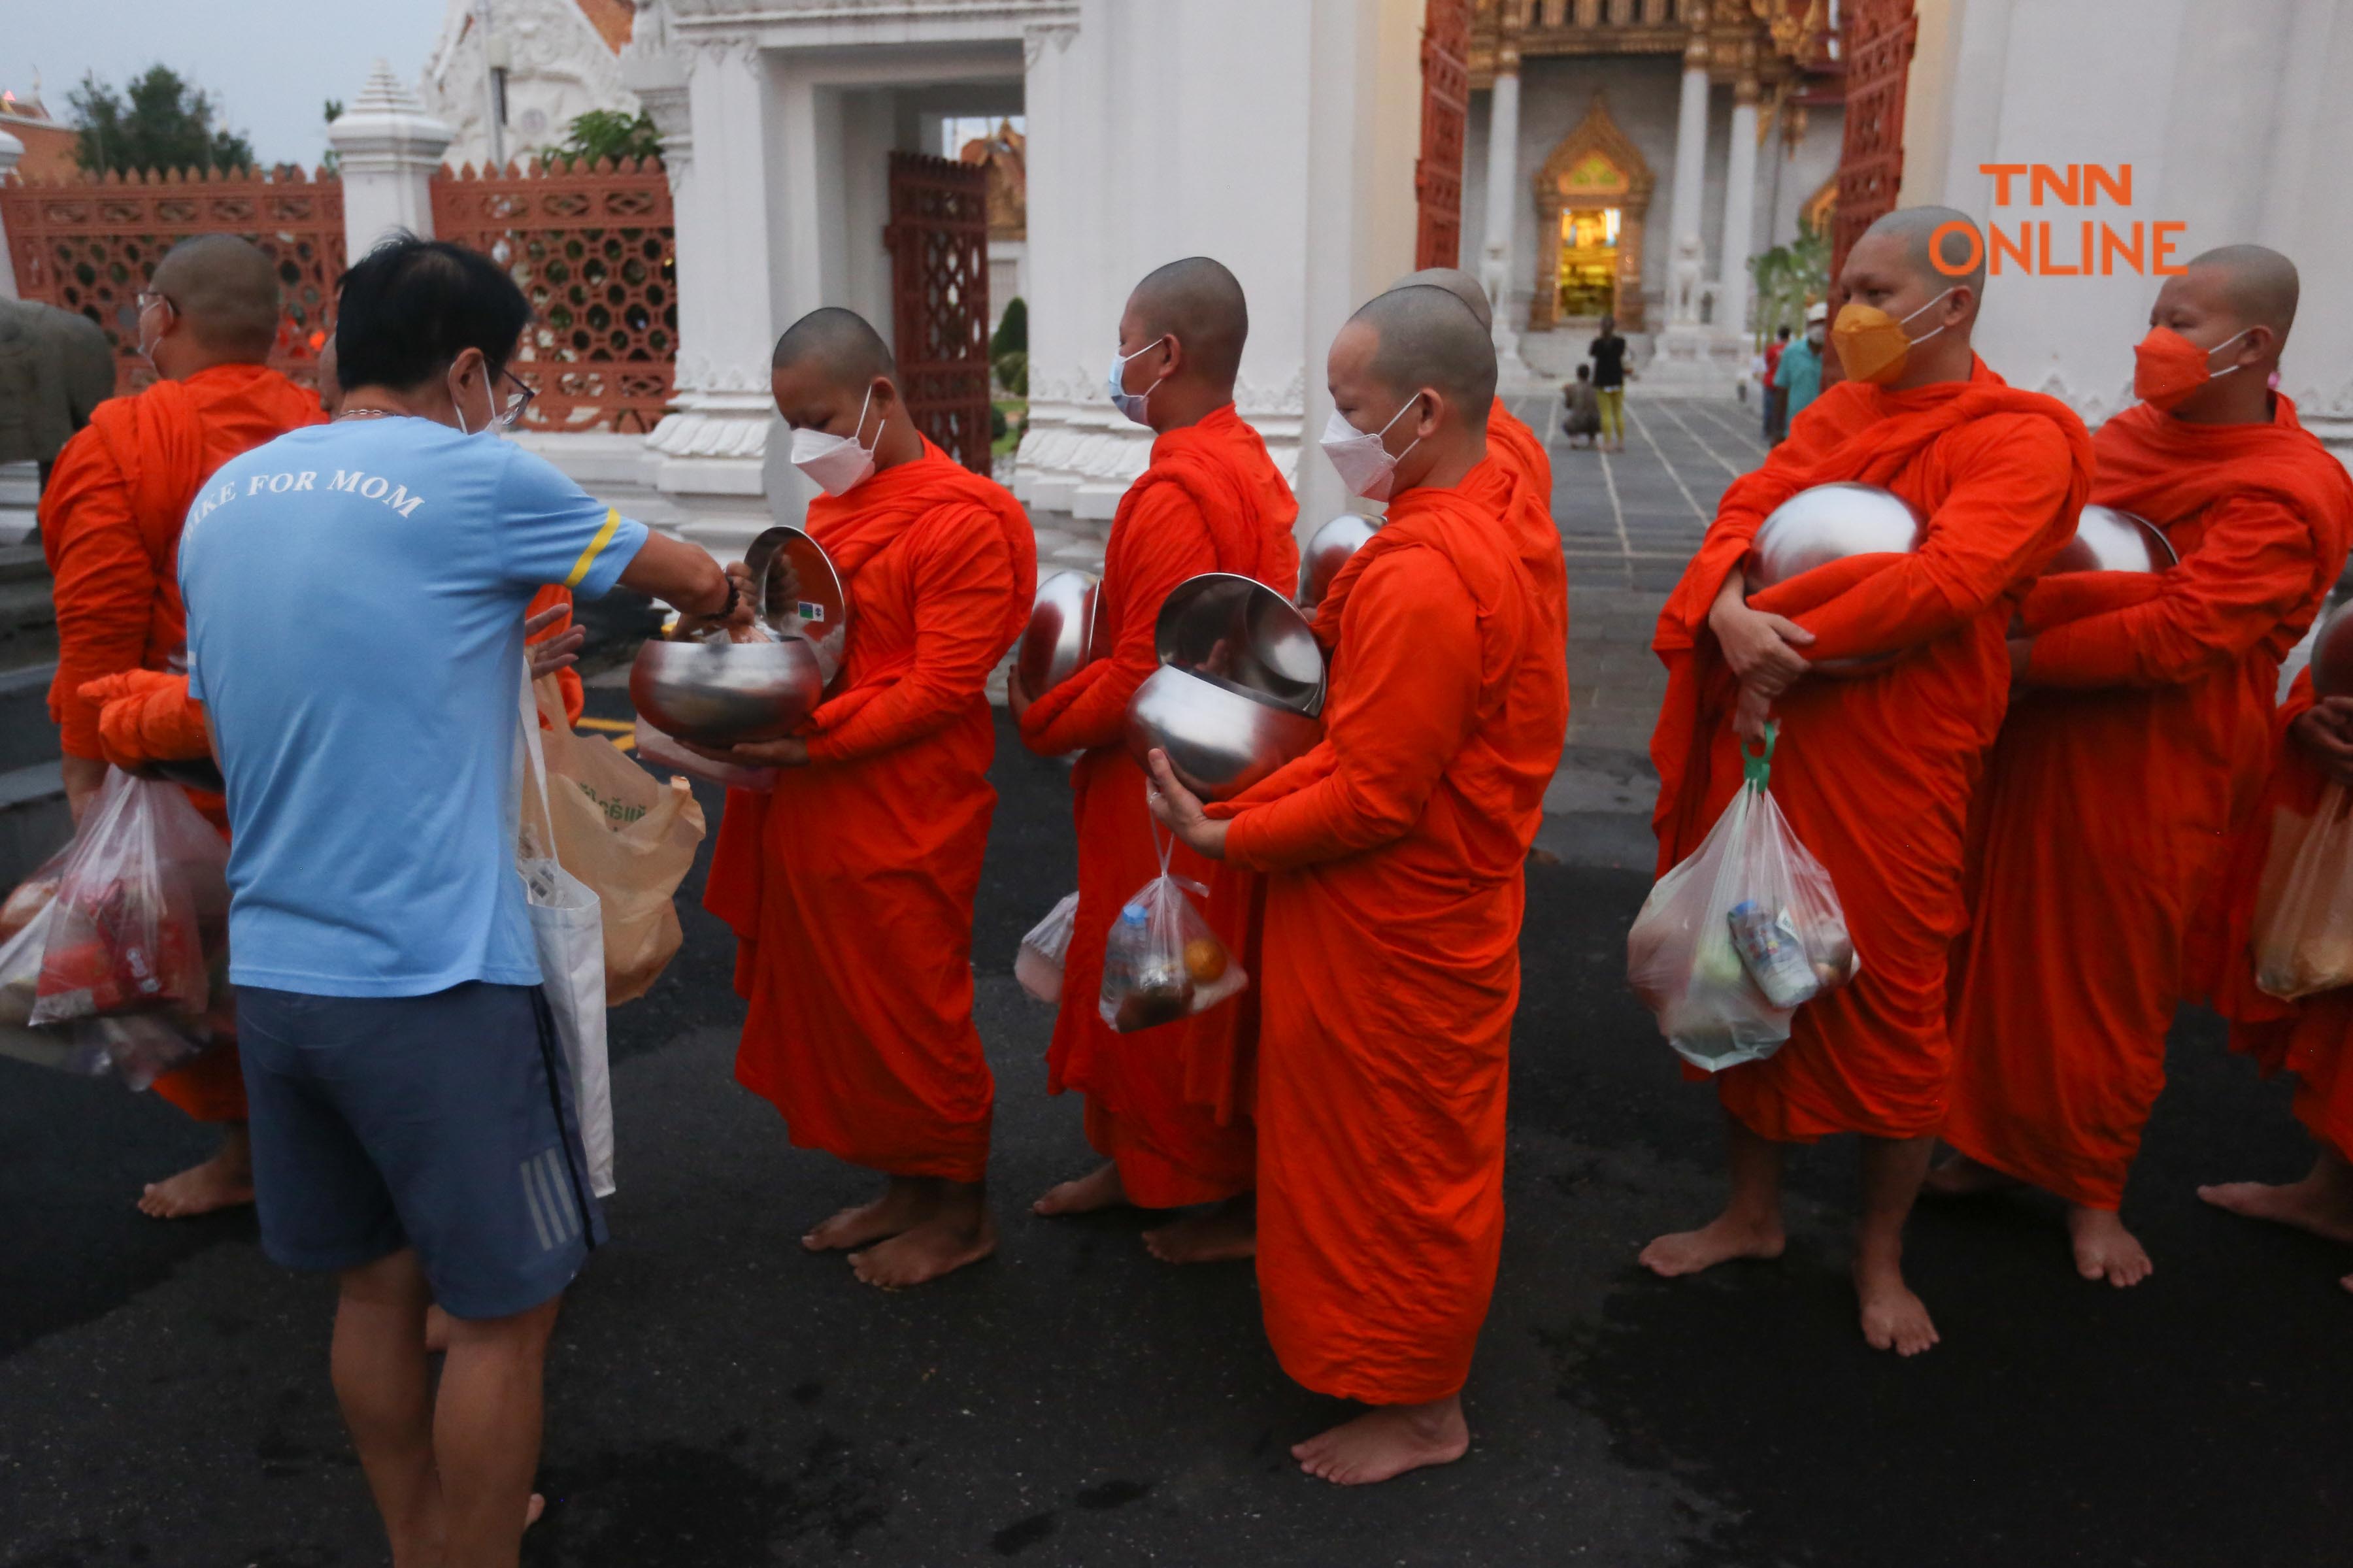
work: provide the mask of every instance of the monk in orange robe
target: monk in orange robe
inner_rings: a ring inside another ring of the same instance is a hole
[[[1661,873],[1692,854],[1742,783],[1742,750],[1777,704],[1782,727],[1770,789],[1794,832],[1831,873],[1862,964],[1854,981],[1799,1008],[1788,1041],[1773,1056],[1715,1075],[1726,1117],[1733,1191],[1723,1215],[1701,1229],[1656,1238],[1641,1259],[1662,1276],[1691,1274],[1732,1258],[1778,1257],[1785,1247],[1779,1199],[1783,1146],[1843,1131],[1862,1134],[1863,1203],[1853,1267],[1866,1342],[1909,1356],[1936,1342],[1933,1321],[1901,1273],[1902,1232],[1945,1115],[1951,1056],[1947,1023],[1947,952],[1965,923],[1962,875],[1968,803],[2006,707],[2010,674],[2005,631],[2024,589],[2071,536],[2090,484],[2090,442],[2079,420],[2056,400],[2007,387],[1969,347],[1983,280],[1952,232],[1941,255],[1932,247],[1942,226],[1970,221],[1950,209],[1920,207],[1883,216],[1853,247],[1839,281],[1850,299],[1832,334],[1848,377],[1805,410],[1760,469],[1736,481],[1662,616],[1654,645],[1669,668],[1669,692],[1654,735]],[[1917,552],[1840,560],[1746,600],[1743,564],[1761,522],[1799,491],[1837,480],[1892,489],[1927,520]],[[1852,679],[1809,674],[1812,659],[1893,656]]]
[[[2316,697],[2308,669],[2299,676],[2279,714],[2271,754],[2275,765],[2258,808],[2241,835],[2221,894],[2208,911],[2225,945],[2211,1000],[2231,1020],[2232,1049],[2253,1057],[2266,1076],[2285,1068],[2297,1076],[2292,1110],[2318,1148],[2313,1167],[2292,1184],[2235,1183],[2200,1186],[2201,1199],[2236,1214],[2286,1225],[2353,1247],[2353,987],[2337,988],[2291,1004],[2257,991],[2246,941],[2271,840],[2283,816],[2309,822],[2331,783],[2353,790],[2353,696]],[[2353,1292],[2353,1272],[2340,1281]]]
[[[802,1237],[809,1250],[849,1250],[858,1278],[886,1289],[917,1284],[988,1256],[997,1238],[985,1193],[994,1085],[972,1017],[971,920],[996,795],[986,778],[996,740],[986,680],[1025,626],[1035,592],[1035,543],[1026,514],[1003,488],[961,467],[919,433],[896,386],[891,352],[862,317],[829,307],[803,317],[776,344],[771,386],[794,435],[795,461],[828,493],[810,504],[806,526],[840,574],[848,601],[846,661],[802,736],[721,752],[729,760],[780,768],[773,795],[730,791],[705,900],[739,937],[736,989],[750,1003],[736,1064],[737,1080],[777,1106],[794,1142],[885,1173],[884,1195],[834,1215]],[[753,592],[736,614],[748,625]]]
[[[1255,1009],[1238,997],[1204,1016],[1122,1036],[1102,1020],[1098,995],[1108,932],[1121,907],[1159,873],[1164,842],[1146,810],[1145,773],[1124,748],[1124,715],[1131,696],[1157,668],[1154,628],[1165,597],[1182,581],[1208,572],[1252,576],[1288,596],[1297,582],[1296,503],[1255,430],[1237,415],[1232,393],[1249,329],[1245,297],[1231,271],[1209,258],[1188,258],[1154,270],[1133,290],[1120,321],[1117,351],[1131,416],[1155,431],[1151,464],[1123,496],[1107,543],[1096,620],[1107,654],[1034,699],[1014,679],[1008,699],[1028,747],[1044,756],[1081,752],[1071,773],[1079,848],[1079,899],[1064,963],[1064,989],[1048,1058],[1050,1092],[1084,1091],[1086,1137],[1105,1162],[1089,1175],[1054,1186],[1033,1205],[1040,1215],[1069,1215],[1125,1203],[1155,1210],[1215,1204],[1219,1208],[1145,1232],[1145,1246],[1167,1262],[1246,1258],[1252,1251],[1254,1130],[1247,1110],[1188,1098],[1189,1037],[1197,1030],[1229,1037]],[[1169,870],[1212,889],[1204,913],[1230,953],[1249,952],[1257,878],[1172,845]]]
[[[102,784],[108,764],[100,728],[100,700],[85,695],[85,686],[132,671],[165,671],[183,655],[186,630],[175,572],[178,537],[189,503],[213,472],[227,460],[288,430],[321,421],[313,396],[266,365],[280,317],[278,279],[266,255],[232,236],[204,236],[182,242],[164,256],[139,300],[140,348],[162,377],[139,394],[106,401],[60,453],[39,507],[40,534],[54,584],[60,654],[48,703],[58,724],[69,805],[78,822]],[[209,1160],[144,1189],[138,1206],[153,1217],[186,1217],[253,1201],[243,1083],[234,1047],[224,1047],[155,1081],[156,1091],[194,1119],[222,1126],[222,1144]],[[216,796],[197,799],[220,822]]]
[[[1198,851],[1266,874],[1262,1037],[1258,1094],[1260,1221],[1257,1263],[1266,1327],[1282,1367],[1308,1388],[1373,1407],[1291,1450],[1306,1472],[1340,1484],[1368,1483],[1461,1457],[1469,1438],[1461,1396],[1499,1266],[1509,1028],[1518,993],[1524,866],[1564,742],[1567,713],[1565,566],[1544,500],[1485,438],[1496,371],[1490,338],[1459,300],[1432,286],[1384,293],[1361,309],[1335,340],[1326,368],[1337,416],[1324,446],[1355,493],[1391,500],[1385,526],[1337,574],[1314,624],[1330,667],[1322,742],[1234,801],[1203,808],[1154,753],[1155,813]]]
[[[2344,564],[2353,518],[2353,479],[2267,385],[2294,318],[2297,276],[2284,256],[2241,245],[2202,254],[2159,290],[2136,384],[2145,401],[2100,427],[2093,500],[2142,517],[2166,532],[2180,561],[2162,574],[2082,574],[2049,578],[2030,595],[2012,655],[2020,680],[1978,804],[1969,874],[1972,933],[1955,955],[1953,1090],[1942,1135],[1959,1155],[1930,1175],[1928,1192],[1961,1194],[2026,1182],[2066,1199],[2074,1261],[2084,1278],[2129,1287],[2152,1271],[2147,1253],[2119,1218],[2127,1172],[2163,1080],[2166,1036],[2187,981],[2183,967],[2192,925],[2265,781],[2279,665],[2307,628]],[[2116,779],[2131,780],[2129,801],[2116,798]]]

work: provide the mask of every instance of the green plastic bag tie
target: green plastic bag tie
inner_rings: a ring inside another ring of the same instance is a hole
[[[1767,791],[1769,780],[1771,760],[1778,742],[1779,729],[1778,721],[1769,721],[1766,724],[1764,748],[1761,753],[1752,752],[1745,741],[1742,747],[1746,784],[1761,794]]]

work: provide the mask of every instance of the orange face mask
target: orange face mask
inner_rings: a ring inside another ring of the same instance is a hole
[[[1955,289],[1950,287],[1900,321],[1878,307],[1850,301],[1840,310],[1831,334],[1842,371],[1849,379],[1883,384],[1900,377],[1915,342],[1925,342],[1945,330],[1941,326],[1915,341],[1904,330],[1910,321],[1937,305]]]
[[[2136,348],[2135,395],[2161,411],[2172,410],[2217,376],[2211,369],[2211,357],[2253,329],[2245,329],[2210,350],[2200,347],[2172,329],[2155,326]],[[2219,374],[2227,374],[2242,367],[2233,364]]]

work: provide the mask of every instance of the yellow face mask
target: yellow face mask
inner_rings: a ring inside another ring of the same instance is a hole
[[[1842,371],[1849,379],[1883,384],[1900,377],[1915,342],[1925,342],[1945,330],[1942,326],[1915,341],[1904,330],[1908,322],[1938,304],[1955,289],[1950,287],[1900,321],[1878,307],[1850,301],[1839,312],[1831,334]]]

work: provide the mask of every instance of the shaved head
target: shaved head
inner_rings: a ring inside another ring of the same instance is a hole
[[[1483,330],[1492,330],[1493,306],[1483,288],[1471,273],[1458,268],[1427,268],[1407,274],[1390,286],[1391,291],[1415,286],[1430,286],[1442,289],[1452,294],[1470,310]]]
[[[214,354],[227,360],[265,362],[274,346],[280,313],[280,281],[269,257],[247,241],[229,235],[204,235],[186,239],[172,248],[155,268],[150,289],[168,300],[197,342]]]
[[[1145,276],[1133,289],[1126,307],[1141,340],[1175,336],[1196,372],[1210,384],[1229,388],[1238,374],[1249,327],[1245,295],[1237,279],[1223,264],[1206,257],[1191,257],[1164,265]]]
[[[866,384],[877,376],[892,377],[897,370],[890,348],[872,326],[858,313],[839,307],[823,307],[800,318],[779,337],[772,357],[773,371],[794,369],[812,372],[820,379],[834,385]]]
[[[1983,234],[1974,220],[1957,209],[1940,206],[1924,206],[1893,210],[1872,224],[1857,245],[1876,237],[1892,240],[1902,247],[1907,266],[1928,285],[1932,295],[1951,287],[1966,287],[1981,300],[1986,274],[1986,248]]]
[[[1373,379],[1401,400],[1423,386],[1436,389],[1456,406],[1466,426],[1482,429],[1494,397],[1498,366],[1490,334],[1463,301],[1447,289],[1430,284],[1414,284],[1378,295],[1356,310],[1348,325],[1368,329],[1377,340],[1369,364]]]
[[[2284,341],[2292,326],[2299,299],[2299,277],[2294,263],[2283,254],[2260,245],[2242,244],[2213,248],[2189,260],[2187,273],[2212,285],[2223,307],[2244,326],[2268,326]]]

